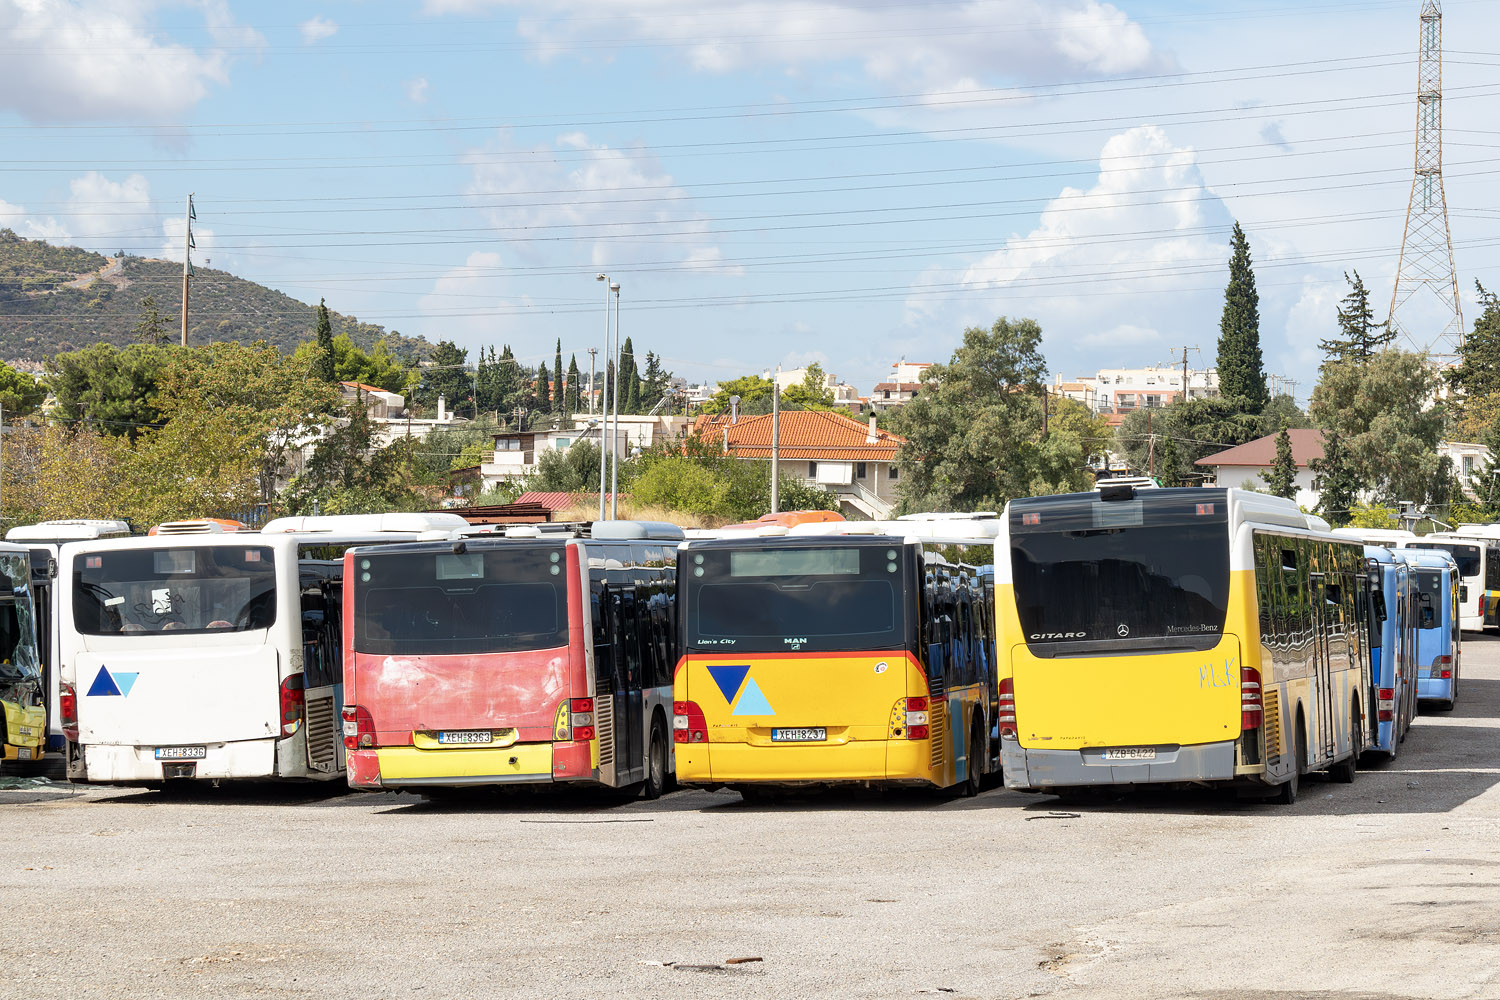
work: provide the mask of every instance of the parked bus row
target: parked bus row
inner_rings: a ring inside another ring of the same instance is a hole
[[[1012,501],[1002,515],[932,515],[875,523],[787,517],[694,535],[668,524],[623,521],[529,526],[482,534],[454,514],[280,519],[253,533],[200,522],[129,538],[108,524],[16,528],[30,548],[11,552],[20,686],[1,689],[43,753],[50,722],[71,780],[117,784],[256,778],[346,780],[354,788],[435,792],[456,787],[583,784],[660,796],[672,784],[756,792],[797,784],[915,785],[974,795],[989,780],[1031,792],[1125,785],[1231,785],[1246,795],[1295,801],[1302,776],[1320,769],[1349,782],[1362,755],[1395,756],[1422,700],[1452,707],[1460,659],[1463,571],[1450,552],[1340,535],[1286,501],[1240,490],[1160,489],[1106,483],[1092,493]]]

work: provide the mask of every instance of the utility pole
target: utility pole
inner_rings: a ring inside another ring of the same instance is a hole
[[[620,291],[621,286],[619,282],[609,282],[609,288],[614,294],[615,311],[614,326],[614,349],[612,355],[615,361],[611,405],[611,410],[613,418],[611,436],[611,477],[610,520],[616,519],[618,515],[618,463],[619,459],[617,442],[619,430],[619,382],[621,365],[619,325]]]
[[[591,347],[587,350],[590,357],[589,401],[589,412],[592,416],[595,412],[594,405],[595,377],[595,365],[597,352],[597,348]]]
[[[1182,362],[1183,370],[1183,401],[1190,399],[1190,390],[1188,360],[1188,352],[1189,348],[1185,346],[1183,349],[1183,358]]]
[[[187,196],[185,227],[184,260],[182,278],[181,347],[188,347],[189,288],[190,278],[195,274],[191,261],[191,251],[195,246],[191,225],[196,218],[193,202],[193,193]]]
[[[779,513],[779,383],[773,377],[773,396],[771,450],[771,481],[770,485],[771,513]],[[778,365],[778,375],[780,369]]]

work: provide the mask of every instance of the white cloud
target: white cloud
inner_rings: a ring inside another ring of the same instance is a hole
[[[663,43],[696,71],[721,74],[755,65],[777,65],[795,74],[808,66],[855,62],[874,80],[929,89],[961,89],[999,74],[1022,80],[1056,80],[1060,73],[1112,74],[1155,66],[1160,60],[1142,29],[1115,5],[1094,0],[997,0],[964,4],[910,3],[872,5],[854,0],[727,0],[706,9],[700,0],[660,0],[607,14],[609,37]],[[603,28],[598,0],[427,0],[424,11],[432,15],[467,14],[502,6],[518,10],[518,26],[543,59],[595,50]]]
[[[427,78],[420,76],[406,82],[404,85],[407,99],[414,103],[426,103],[430,84]]]
[[[319,15],[301,23],[299,27],[304,44],[313,44],[333,36],[339,29],[338,23]]]
[[[1045,330],[1052,369],[1072,375],[1072,368],[1107,360],[1139,358],[1141,348],[1187,336],[1212,356],[1210,331],[1183,329],[1185,315],[1201,315],[1202,309],[1189,310],[1185,300],[1202,298],[1202,286],[1222,284],[1231,222],[1222,204],[1204,184],[1193,149],[1174,145],[1158,127],[1139,127],[1111,138],[1102,149],[1099,174],[1090,189],[1066,188],[1043,209],[1037,228],[967,266],[958,280],[959,295],[952,294],[951,278],[929,271],[907,302],[909,324],[928,325],[949,320],[960,311],[979,317],[1037,315],[1037,298],[1047,299]]]
[[[556,244],[528,242],[528,233],[543,233],[562,240],[563,246],[590,245],[589,258],[594,266],[619,266],[635,260],[658,260],[674,256],[685,269],[734,274],[733,270],[718,263],[723,256],[711,240],[707,219],[692,208],[690,198],[652,156],[639,149],[623,150],[592,143],[583,133],[573,132],[558,137],[553,144],[520,151],[502,140],[465,156],[474,173],[465,193],[475,197],[481,214],[524,257],[535,260],[549,255]]]
[[[184,256],[184,229],[186,222],[186,215],[162,220],[160,229],[164,239],[155,256],[169,260],[181,262]],[[212,254],[215,243],[215,233],[195,220],[192,231],[194,240],[193,258],[195,265],[205,265],[206,260]]]
[[[11,227],[25,237],[45,239],[58,245],[75,245],[97,250],[125,247],[138,248],[142,237],[147,236],[156,228],[155,216],[150,207],[150,184],[143,175],[133,174],[117,182],[95,170],[69,182],[70,196],[60,212],[44,216],[28,215]]]
[[[464,264],[435,279],[431,291],[418,300],[418,309],[427,316],[424,326],[434,340],[446,339],[470,348],[498,342],[507,335],[504,315],[515,307],[525,305],[530,301],[528,297],[508,295],[502,256],[493,252],[475,252],[468,255]]]
[[[0,0],[0,47],[6,54],[0,61],[0,109],[11,109],[30,121],[55,121],[149,117],[155,121],[177,117],[206,96],[212,85],[227,85],[231,55],[223,48],[196,49],[167,40],[150,25],[151,3],[123,3],[107,0]],[[235,24],[223,0],[202,0],[200,5],[215,45],[263,45],[259,34]]]

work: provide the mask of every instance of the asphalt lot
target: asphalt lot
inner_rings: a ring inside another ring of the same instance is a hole
[[[1077,997],[1304,998],[1500,998],[1500,641],[1467,635],[1458,710],[1420,718],[1396,763],[1361,771],[1352,787],[1311,779],[1291,809],[1208,793],[1139,794],[1083,805],[997,789],[971,801],[914,794],[839,793],[751,807],[733,793],[678,792],[655,803],[512,796],[439,804],[409,796],[338,793],[330,788],[203,788],[185,796],[61,784],[0,788],[0,997],[892,997]]]

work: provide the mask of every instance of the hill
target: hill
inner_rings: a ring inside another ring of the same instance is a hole
[[[26,239],[0,227],[0,358],[38,361],[54,353],[81,348],[102,340],[121,346],[131,342],[143,297],[153,296],[176,341],[181,307],[181,264],[131,256],[110,258],[77,248],[53,246],[43,241]],[[270,288],[220,270],[198,268],[191,288],[189,343],[267,340],[288,353],[313,334],[316,308]],[[335,333],[346,333],[365,351],[383,337],[392,353],[414,360],[429,355],[432,345],[422,336],[411,338],[330,310]]]

